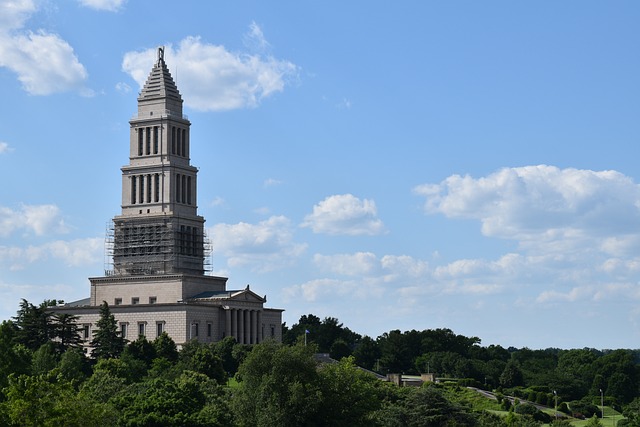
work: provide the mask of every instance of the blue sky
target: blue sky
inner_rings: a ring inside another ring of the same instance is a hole
[[[191,120],[192,164],[200,168],[198,206],[213,244],[212,273],[229,277],[229,288],[250,288],[268,297],[268,306],[286,309],[283,319],[291,326],[303,314],[335,317],[354,331],[374,337],[393,329],[451,328],[457,333],[481,338],[483,344],[537,348],[638,348],[640,329],[640,174],[638,167],[640,130],[640,4],[629,1],[504,2],[382,2],[298,1],[262,2],[138,1],[94,0],[72,1],[0,1],[0,319],[14,315],[21,297],[36,303],[50,297],[71,301],[89,296],[88,278],[103,275],[105,227],[120,210],[120,167],[128,163],[129,120],[136,111],[136,96],[151,68],[157,46],[166,45],[165,57],[185,101],[185,112]]]

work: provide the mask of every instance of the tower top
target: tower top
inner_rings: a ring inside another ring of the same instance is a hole
[[[182,102],[182,98],[165,62],[164,57],[164,46],[158,47],[157,55],[157,59],[138,98],[139,103],[149,100],[161,98],[167,98]]]

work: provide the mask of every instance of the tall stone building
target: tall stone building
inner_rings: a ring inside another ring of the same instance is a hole
[[[206,266],[209,251],[204,226],[205,219],[197,214],[197,168],[190,164],[190,122],[183,112],[183,100],[165,63],[163,48],[159,48],[157,60],[138,98],[137,116],[131,120],[129,164],[122,168],[122,213],[114,218],[107,239],[112,264],[103,277],[90,278],[90,298],[67,304],[54,310],[79,316],[83,338],[88,343],[98,319],[99,306],[106,300],[119,324],[121,333],[128,341],[144,336],[151,340],[166,331],[178,345],[192,339],[211,343],[230,335],[240,343],[255,344],[267,339],[282,340],[281,315],[283,310],[264,307],[266,296],[261,297],[249,289],[226,290],[227,278],[207,275]]]

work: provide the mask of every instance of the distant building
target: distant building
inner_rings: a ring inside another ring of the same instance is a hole
[[[108,257],[114,261],[103,277],[90,278],[90,297],[55,308],[55,311],[78,315],[83,338],[88,345],[99,316],[99,306],[106,301],[119,324],[122,336],[131,341],[142,335],[152,340],[165,331],[179,345],[193,339],[205,342],[214,342],[231,335],[240,343],[255,344],[267,339],[282,340],[281,316],[283,310],[263,307],[267,300],[253,292],[248,285],[244,289],[226,290],[227,278],[207,275],[207,261],[210,250],[204,227],[205,219],[197,214],[197,168],[190,164],[190,121],[182,112],[183,100],[165,63],[163,48],[159,48],[157,60],[138,98],[138,115],[130,120],[130,163],[122,168],[122,213],[114,218],[107,237]]]

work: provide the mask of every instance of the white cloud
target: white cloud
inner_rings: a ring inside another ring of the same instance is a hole
[[[302,226],[305,227],[311,227],[314,233],[323,233],[335,235],[376,235],[384,232],[384,226],[381,220],[377,218],[377,209],[374,201],[366,199],[362,200],[350,194],[329,196],[313,207],[313,213],[306,216]]]
[[[440,213],[452,218],[467,218],[478,219],[482,225],[482,233],[487,236],[518,240],[525,248],[559,252],[575,249],[596,247],[613,251],[639,247],[640,213],[640,187],[629,178],[615,171],[596,171],[572,169],[561,169],[550,166],[540,165],[515,168],[506,168],[482,178],[454,175],[437,184],[425,184],[415,188],[414,192],[425,197],[425,209],[427,213]]]
[[[175,50],[171,45],[165,47],[165,57],[173,73],[187,106],[200,111],[218,111],[257,107],[263,99],[283,90],[289,80],[296,77],[298,73],[298,67],[289,61],[279,60],[273,57],[230,52],[223,46],[204,43],[197,37],[187,37],[181,41]],[[124,57],[122,67],[142,87],[156,58],[156,48],[136,52],[127,52]]]
[[[210,230],[216,253],[220,253],[227,258],[227,262],[230,267],[235,267],[249,265],[253,270],[265,272],[278,269],[290,264],[306,250],[306,244],[298,244],[293,241],[293,232],[290,220],[282,216],[273,216],[268,219],[257,224],[242,223],[232,224],[216,224]]]
[[[359,252],[352,254],[345,254],[327,255],[315,254],[313,260],[316,265],[324,270],[332,272],[336,274],[351,276],[357,276],[368,275],[379,268],[379,262],[375,254],[368,252]]]
[[[12,247],[0,246],[0,263],[8,264],[9,270],[20,270],[31,264],[42,262],[49,259],[59,260],[65,263],[65,265],[72,267],[91,265],[101,260],[104,252],[104,239],[100,238],[87,238],[68,241],[58,240],[46,243],[38,246],[16,247]]]
[[[118,82],[115,87],[117,91],[123,93],[127,93],[131,92],[132,89],[131,88],[127,83],[122,82]]]
[[[269,50],[271,46],[265,37],[261,28],[254,22],[252,22],[249,27],[249,31],[245,34],[243,38],[245,46],[253,51],[262,52]]]
[[[2,154],[12,151],[8,143],[0,141],[0,154]]]
[[[22,205],[19,210],[13,210],[9,208],[0,206],[0,236],[7,236],[14,232],[22,229],[33,233],[38,236],[51,233],[64,233],[68,231],[63,219],[61,217],[59,208],[54,205]]]
[[[87,7],[97,10],[101,10],[114,12],[118,11],[122,7],[126,0],[77,0],[81,5]]]
[[[0,3],[0,67],[5,67],[16,73],[24,89],[31,95],[47,95],[67,91],[77,91],[84,95],[91,95],[91,92],[84,87],[84,83],[87,79],[87,72],[76,56],[72,47],[58,35],[49,33],[42,29],[35,31],[24,29],[27,19],[37,10],[35,3],[31,1],[7,1]]]

